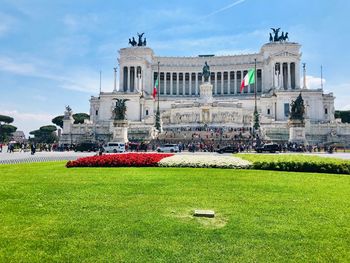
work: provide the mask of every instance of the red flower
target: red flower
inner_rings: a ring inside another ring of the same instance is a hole
[[[68,161],[66,165],[67,168],[76,167],[142,167],[157,166],[158,162],[164,158],[174,155],[172,154],[146,153],[127,153],[125,154],[112,154],[97,156],[88,157],[80,158],[74,161]]]

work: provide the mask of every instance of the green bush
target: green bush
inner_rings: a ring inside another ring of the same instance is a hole
[[[250,169],[267,170],[292,171],[297,172],[304,172],[325,173],[346,174],[350,174],[350,162],[343,160],[306,155],[270,155],[264,154],[260,155],[254,154],[255,155],[247,154],[240,154],[239,157],[254,162]]]

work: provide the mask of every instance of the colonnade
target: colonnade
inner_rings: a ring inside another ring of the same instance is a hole
[[[204,79],[201,72],[160,72],[159,87],[160,95],[177,96],[199,96],[199,85],[204,82]],[[240,89],[242,79],[248,71],[246,70],[240,70],[236,71],[225,71],[211,72],[209,81],[213,86],[213,95],[230,95],[241,94]],[[257,92],[262,93],[262,69],[257,69]],[[246,86],[242,93],[254,93],[254,85]],[[153,83],[155,83],[157,78],[157,72],[154,72],[153,77]]]
[[[273,81],[273,86],[277,88],[287,90],[296,89],[296,84],[298,80],[298,76],[296,68],[296,64],[294,62],[290,63],[286,62],[278,62],[273,65],[273,71],[272,69],[273,75],[272,77]]]
[[[124,66],[122,70],[122,91],[127,92],[133,92],[138,91],[139,88],[141,84],[141,79],[143,78],[142,74],[143,74],[142,68],[140,66],[134,67],[135,66],[128,67]]]

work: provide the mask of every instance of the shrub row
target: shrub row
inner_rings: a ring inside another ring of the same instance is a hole
[[[124,154],[109,154],[105,155],[88,157],[80,158],[74,161],[68,161],[66,165],[67,168],[76,167],[144,167],[157,166],[158,162],[162,159],[166,157],[172,156],[173,154],[144,153],[143,153],[128,153]]]
[[[260,161],[254,162],[250,169],[271,170],[287,171],[304,172],[327,173],[350,174],[350,162],[344,161],[334,161],[325,159],[324,161],[316,161],[318,162],[312,161],[313,162],[303,161]]]

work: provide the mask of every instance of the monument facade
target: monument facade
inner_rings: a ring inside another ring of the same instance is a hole
[[[332,93],[326,93],[321,89],[309,89],[300,85],[301,45],[297,43],[289,41],[288,33],[279,34],[280,29],[273,29],[268,42],[262,46],[259,52],[251,54],[219,56],[211,55],[200,55],[192,57],[173,57],[157,56],[152,49],[148,47],[143,33],[138,35],[138,42],[133,38],[129,40],[130,46],[119,50],[119,87],[111,88],[111,92],[102,92],[97,96],[92,96],[90,100],[90,121],[83,124],[72,124],[66,120],[68,126],[63,128],[61,143],[74,143],[89,138],[98,141],[109,141],[113,139],[115,99],[121,99],[125,100],[126,109],[125,118],[128,122],[128,140],[150,140],[158,137],[158,131],[154,128],[157,99],[152,96],[155,83],[158,77],[158,62],[159,64],[159,82],[158,89],[162,131],[175,130],[182,127],[193,128],[204,126],[230,128],[244,128],[248,129],[252,127],[256,93],[261,133],[265,140],[280,141],[289,141],[289,118],[292,102],[301,94],[305,104],[304,120],[306,140],[310,143],[326,142],[331,134],[337,134],[331,138],[337,140],[350,139],[350,125],[338,123],[334,116],[334,97]],[[254,67],[256,60],[256,85],[249,85],[240,90],[241,83],[248,70]]]

